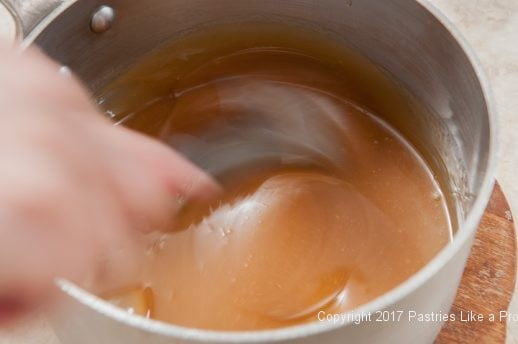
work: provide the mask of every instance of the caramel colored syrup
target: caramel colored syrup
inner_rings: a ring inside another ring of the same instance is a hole
[[[216,175],[226,191],[210,204],[187,203],[178,215],[175,227],[151,245],[145,271],[138,279],[139,287],[105,295],[109,300],[136,313],[183,326],[216,330],[249,330],[275,328],[316,321],[318,311],[337,313],[351,310],[372,300],[400,284],[430,261],[450,241],[451,228],[446,202],[432,173],[418,153],[401,135],[376,114],[386,112],[404,112],[405,108],[396,87],[383,75],[367,62],[336,48],[336,42],[316,34],[302,34],[298,29],[244,26],[237,30],[222,27],[185,36],[147,58],[101,92],[99,102],[117,122],[160,139],[184,153],[202,166],[218,153],[213,166],[242,154],[246,163]],[[261,159],[248,162],[246,152],[254,151]]]

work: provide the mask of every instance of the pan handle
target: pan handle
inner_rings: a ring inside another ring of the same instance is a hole
[[[69,0],[0,0],[0,5],[3,5],[12,15],[16,24],[16,38],[23,39],[45,18],[61,5],[68,2],[72,2]]]

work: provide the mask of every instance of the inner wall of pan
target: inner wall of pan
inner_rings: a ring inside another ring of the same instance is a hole
[[[471,208],[487,171],[489,148],[489,122],[483,93],[475,71],[461,47],[437,19],[414,0],[381,1],[377,0],[348,1],[342,0],[324,0],[317,2],[310,0],[218,0],[174,0],[114,0],[106,2],[95,0],[80,0],[68,8],[36,37],[35,42],[51,56],[70,68],[95,92],[147,54],[188,31],[198,27],[233,22],[276,22],[287,23],[326,33],[366,57],[388,74],[417,101],[410,102],[409,111],[404,113],[378,113],[386,120],[406,136],[423,155],[434,172],[448,199],[454,228],[461,228],[462,221]],[[101,5],[110,4],[118,13],[111,29],[103,34],[94,34],[89,27],[90,15]]]

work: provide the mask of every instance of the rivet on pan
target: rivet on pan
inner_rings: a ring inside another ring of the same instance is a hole
[[[71,76],[72,74],[72,73],[69,67],[64,65],[59,68],[59,74],[63,75],[64,76]]]
[[[115,12],[112,7],[106,6],[100,6],[94,13],[91,19],[90,26],[91,30],[96,33],[103,33],[110,29],[112,25],[115,18]]]

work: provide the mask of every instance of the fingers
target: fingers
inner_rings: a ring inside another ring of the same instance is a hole
[[[129,130],[123,129],[123,135],[126,136],[126,143],[131,150],[136,154],[138,159],[140,159],[149,165],[159,176],[169,193],[179,195],[186,200],[205,200],[210,198],[221,190],[219,184],[209,175],[170,147],[155,140]]]
[[[3,302],[3,317],[17,317],[29,310],[36,308],[52,301],[56,292],[53,282],[57,276],[64,276],[78,282],[91,278],[94,272],[94,258],[99,246],[96,236],[83,227],[79,227],[77,222],[70,222],[77,216],[68,213],[70,209],[65,209],[59,201],[47,198],[43,205],[28,204],[20,205],[20,209],[13,209],[8,202],[1,202],[2,206],[8,208],[1,214],[0,249],[0,298]],[[53,203],[67,214],[58,220],[54,215],[49,215],[46,206]],[[81,204],[74,200],[69,198],[70,203],[80,208]],[[76,218],[75,221],[85,221]]]
[[[120,158],[113,161],[117,182],[121,195],[129,204],[130,212],[135,224],[138,229],[146,232],[155,230],[162,231],[167,230],[174,220],[175,215],[187,202],[208,200],[220,191],[219,185],[208,175],[176,152],[170,148],[142,135],[123,128],[117,128],[116,133],[112,138],[112,153]],[[113,150],[119,149],[116,154]]]
[[[64,277],[90,288],[94,282],[102,280],[107,286],[116,283],[114,276],[135,276],[143,246],[141,233],[132,230],[136,228],[145,231],[166,230],[185,202],[209,199],[219,191],[219,187],[213,179],[170,148],[144,136],[120,127],[114,127],[100,115],[81,85],[72,78],[58,74],[58,66],[36,50],[30,50],[24,53],[0,50],[0,101],[2,108],[0,115],[0,144],[0,159],[4,167],[0,169],[0,286],[0,321],[50,300],[56,291],[53,282],[56,277]]]

